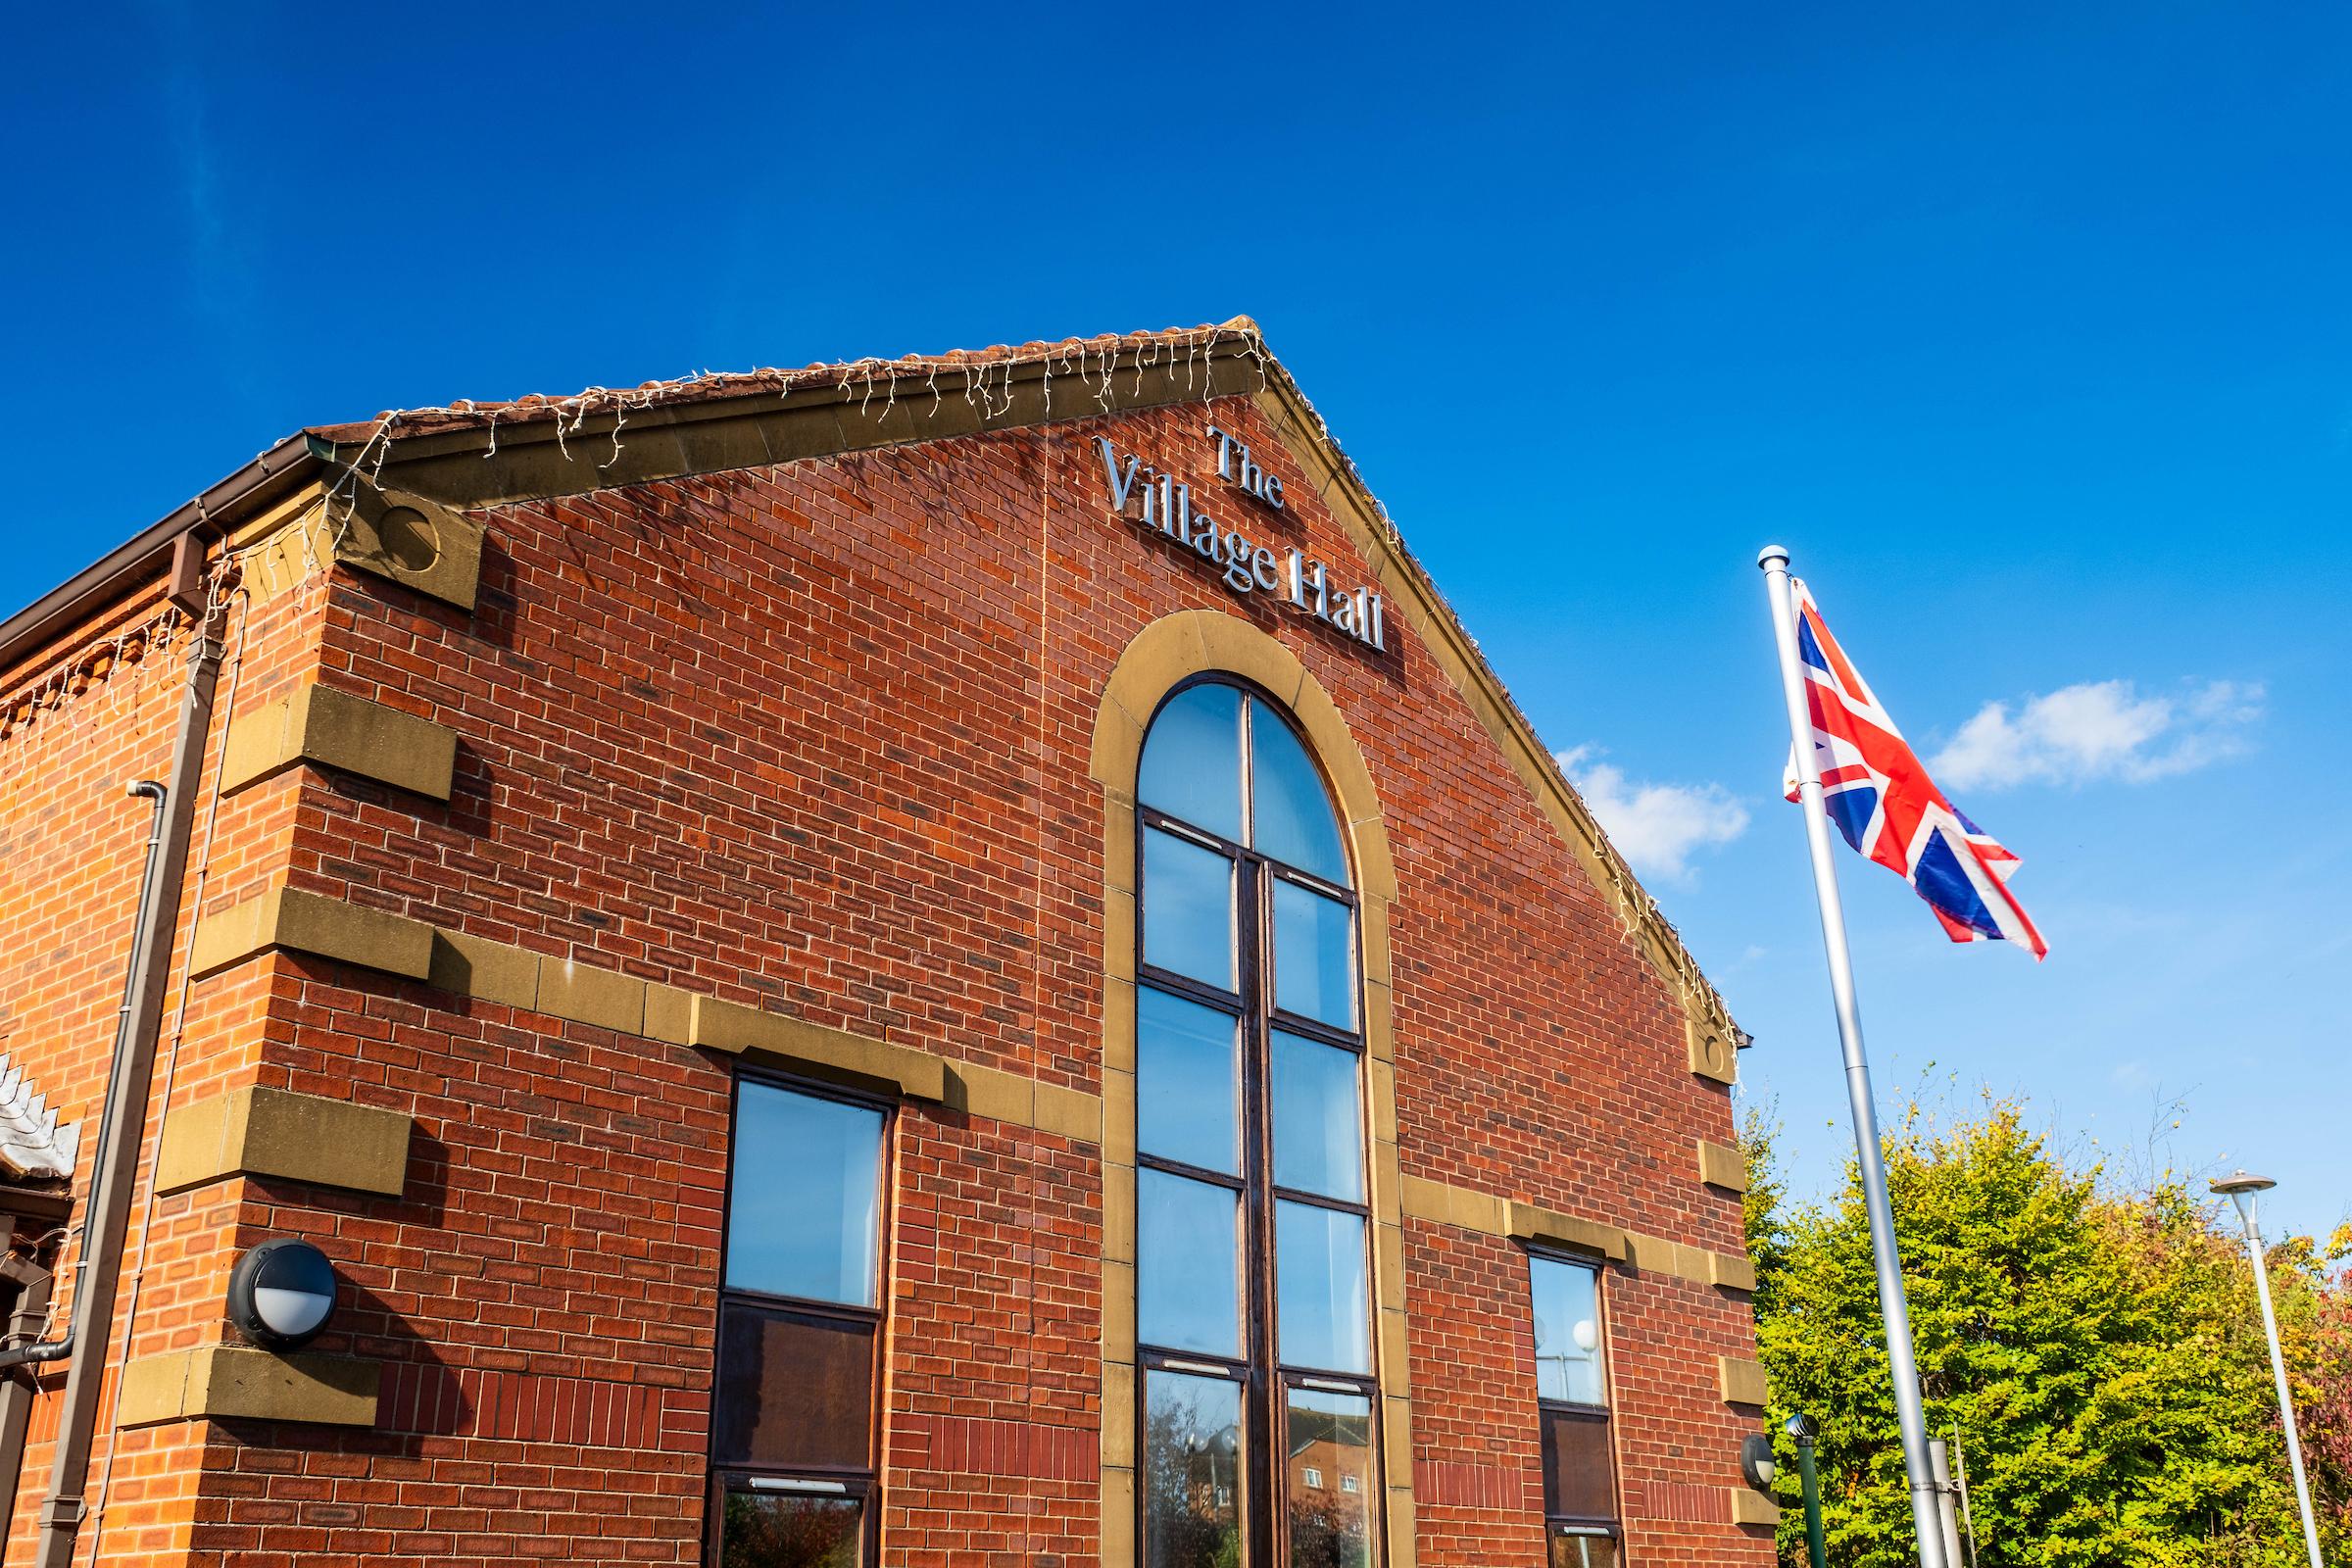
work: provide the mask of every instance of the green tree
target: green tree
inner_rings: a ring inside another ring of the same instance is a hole
[[[2169,1175],[2139,1195],[2102,1193],[2099,1168],[2071,1173],[2010,1102],[1988,1102],[1982,1112],[1938,1133],[1915,1107],[1886,1142],[1889,1184],[1929,1420],[1937,1436],[1956,1425],[1965,1444],[1982,1563],[2098,1568],[2113,1564],[2292,1566],[2301,1556],[2265,1352],[2242,1249],[2214,1223],[2212,1207]],[[1911,1520],[1859,1182],[1850,1160],[1844,1189],[1827,1203],[1790,1205],[1772,1158],[1773,1128],[1753,1114],[1743,1130],[1750,1169],[1749,1224],[1758,1261],[1757,1327],[1788,1495],[1780,1545],[1786,1561],[1804,1561],[1793,1451],[1778,1425],[1798,1408],[1816,1416],[1830,1558],[1843,1568],[1894,1568],[1911,1561]],[[2307,1243],[2274,1261],[2274,1287],[2301,1363],[2324,1382],[2327,1282]]]

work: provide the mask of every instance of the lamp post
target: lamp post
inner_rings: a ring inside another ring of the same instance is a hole
[[[1821,1509],[1814,1448],[1819,1427],[1811,1415],[1800,1413],[1790,1417],[1784,1425],[1797,1446],[1808,1553],[1811,1568],[1826,1568],[1826,1542]]]
[[[2311,1568],[2324,1568],[2282,1351],[2267,1278],[2267,1263],[2257,1222],[2258,1194],[2277,1186],[2273,1179],[2251,1175],[2241,1169],[2229,1177],[2211,1182],[2211,1190],[2230,1198],[2243,1221],[2272,1363],[2291,1469]]]

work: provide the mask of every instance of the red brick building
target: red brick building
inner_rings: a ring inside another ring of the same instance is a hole
[[[1771,1509],[1740,1481],[1739,1444],[1760,1418],[1731,1108],[1732,1022],[1253,325],[1203,328],[404,413],[296,435],[1,626],[0,1211],[14,1216],[0,1465],[15,1485],[6,1562],[1171,1564],[1765,1563]],[[237,1260],[272,1238],[307,1239],[333,1264],[335,1310],[316,1339],[290,1349],[232,1311]]]

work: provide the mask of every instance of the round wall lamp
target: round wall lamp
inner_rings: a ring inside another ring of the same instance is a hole
[[[1777,1469],[1771,1439],[1763,1434],[1751,1434],[1741,1439],[1740,1461],[1743,1478],[1753,1490],[1770,1494]]]
[[[319,1249],[303,1239],[281,1238],[263,1243],[247,1251],[234,1267],[229,1281],[227,1303],[230,1320],[246,1339],[266,1348],[282,1351],[296,1349],[316,1338],[328,1324],[336,1301],[337,1280],[332,1263]]]

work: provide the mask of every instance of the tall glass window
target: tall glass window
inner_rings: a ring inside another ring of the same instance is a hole
[[[870,1560],[874,1536],[874,1412],[879,1334],[885,1112],[879,1106],[745,1078],[737,1086],[712,1414],[710,1560],[724,1568],[857,1568]]]
[[[1618,1559],[1618,1520],[1615,1500],[1605,1351],[1596,1268],[1532,1253],[1530,1264],[1536,1389],[1544,1471],[1549,1568],[1613,1568]]]
[[[1142,1370],[1142,1536],[1146,1568],[1368,1568],[1376,1559],[1374,1381],[1357,912],[1343,833],[1320,771],[1283,712],[1255,691],[1212,678],[1183,687],[1162,706],[1145,742],[1138,786],[1142,895],[1137,1016],[1139,1362]]]

